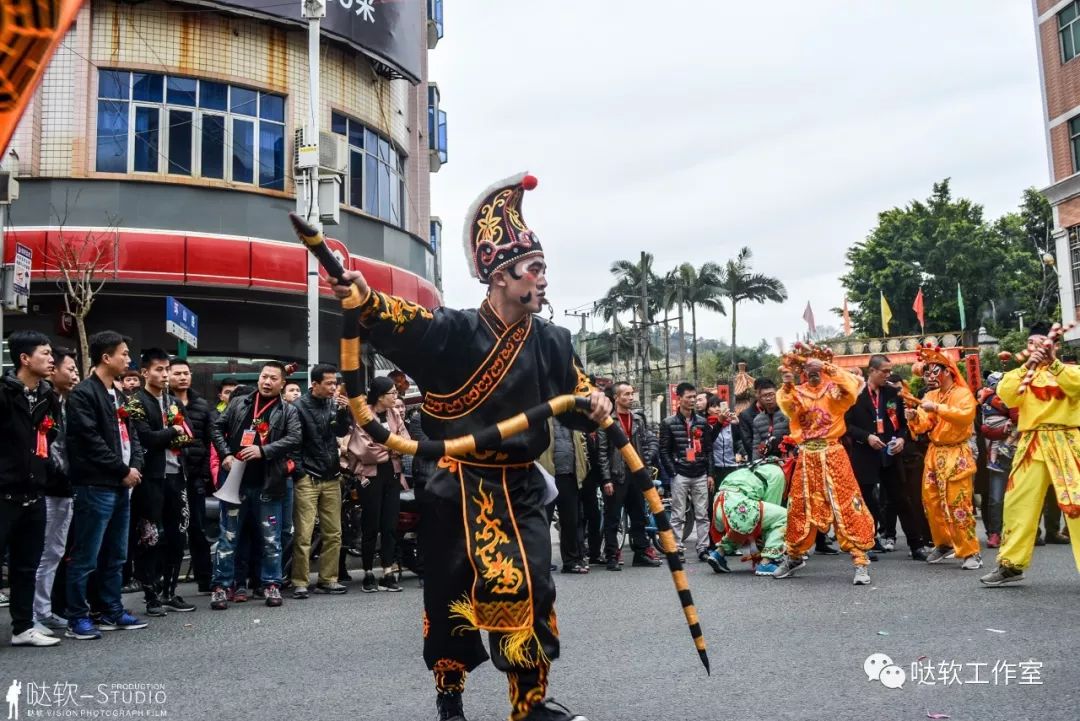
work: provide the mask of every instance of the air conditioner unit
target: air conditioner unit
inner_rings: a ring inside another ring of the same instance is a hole
[[[348,168],[349,152],[347,137],[338,134],[322,131],[319,135],[319,168],[322,173],[345,174]]]
[[[7,170],[0,170],[0,204],[9,204],[19,198],[19,184],[13,171]]]

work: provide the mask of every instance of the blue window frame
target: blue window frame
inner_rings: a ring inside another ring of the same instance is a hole
[[[187,77],[117,70],[99,70],[99,86],[96,169],[101,172],[135,172],[162,173],[222,180],[233,183],[250,183],[269,189],[284,190],[286,171],[285,96],[219,82]]]
[[[340,202],[362,210],[399,227],[405,227],[408,221],[404,180],[405,156],[389,139],[358,121],[339,113],[331,113],[331,132],[347,137],[349,149],[349,160],[347,172],[340,193]]]
[[[440,100],[440,94],[436,85],[430,84],[428,88],[428,127],[429,149],[436,152],[440,165],[445,164],[448,160],[447,129],[447,114],[439,108]]]

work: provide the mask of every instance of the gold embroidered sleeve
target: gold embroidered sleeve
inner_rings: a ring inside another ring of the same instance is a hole
[[[386,294],[372,290],[361,304],[360,309],[360,324],[366,328],[371,329],[381,326],[388,326],[392,328],[392,332],[401,333],[410,325],[430,321],[433,317],[432,312],[420,305],[396,296]]]

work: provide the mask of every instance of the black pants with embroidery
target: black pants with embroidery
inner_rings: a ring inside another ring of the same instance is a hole
[[[501,542],[494,550],[493,557],[512,544],[511,555],[516,555],[518,538],[528,570],[525,592],[531,589],[532,629],[522,645],[521,635],[490,630],[488,641],[490,656],[496,668],[508,674],[513,717],[522,716],[546,694],[547,668],[559,654],[559,636],[554,608],[555,586],[550,572],[551,548],[548,520],[543,501],[546,486],[538,471],[533,467],[483,468],[462,464],[459,469],[436,468],[421,497],[421,522],[420,541],[425,571],[423,633],[425,662],[435,675],[438,691],[451,691],[463,689],[465,675],[490,657],[474,620],[469,618],[478,571],[465,536],[468,531],[475,537],[477,518],[485,513],[480,491],[498,496],[492,516]],[[512,517],[500,508],[504,487]]]
[[[146,603],[169,600],[175,593],[183,557],[190,517],[188,504],[186,482],[181,474],[173,474],[161,479],[152,479],[139,485],[133,493],[132,506],[138,532],[133,555],[135,559],[134,571],[136,579],[141,583]]]

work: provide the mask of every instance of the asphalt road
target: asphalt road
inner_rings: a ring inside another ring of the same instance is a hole
[[[955,721],[1075,721],[1080,715],[1080,581],[1067,546],[1039,548],[1026,585],[996,589],[980,588],[976,573],[960,571],[954,564],[931,566],[911,561],[898,551],[872,565],[873,586],[853,588],[846,557],[813,557],[798,577],[784,581],[753,577],[745,568],[717,577],[703,563],[690,562],[690,579],[709,647],[714,674],[707,677],[694,652],[666,569],[627,568],[618,574],[600,568],[585,576],[557,576],[563,648],[552,674],[552,695],[594,721],[800,719],[916,720],[943,713]],[[22,718],[29,718],[25,684],[78,684],[78,694],[96,694],[98,684],[157,684],[161,693],[147,705],[82,700],[76,714],[111,709],[149,710],[178,720],[351,719],[433,719],[432,683],[420,657],[420,591],[412,578],[401,594],[362,594],[354,587],[347,596],[289,600],[278,610],[252,602],[211,613],[207,597],[197,597],[198,611],[155,620],[146,630],[107,634],[98,642],[70,641],[50,649],[19,649],[0,646],[0,687],[17,678],[24,683]],[[469,679],[465,706],[471,721],[497,721],[507,716],[504,678],[486,664]],[[887,654],[906,674],[904,687],[893,689],[867,679],[863,661],[876,652]],[[934,677],[913,678],[912,662],[934,666]]]

